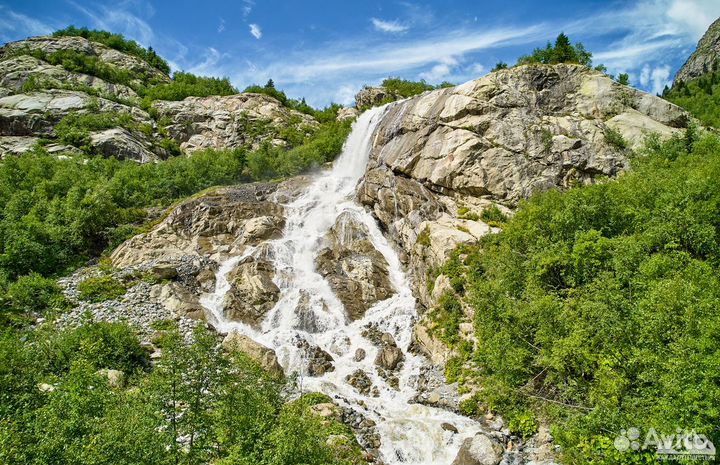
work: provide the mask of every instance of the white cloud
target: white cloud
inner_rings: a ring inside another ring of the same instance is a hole
[[[672,21],[683,31],[695,40],[699,40],[709,26],[720,14],[720,3],[716,0],[673,0],[665,12],[666,16]]]
[[[397,21],[389,21],[383,20],[376,18],[371,18],[371,22],[376,30],[387,33],[402,33],[408,31],[409,27],[402,24]]]
[[[225,22],[224,18],[220,18],[220,21],[217,30],[218,33],[220,33],[224,32],[225,28]]]
[[[639,79],[640,85],[644,87],[647,87],[650,81],[650,72],[651,74],[650,66],[646,63],[642,70]]]
[[[429,71],[420,73],[419,77],[427,81],[434,82],[440,81],[450,75],[451,69],[448,64],[441,63],[436,65],[432,67]]]
[[[229,55],[221,53],[216,49],[210,46],[205,52],[203,61],[192,66],[187,70],[192,73],[199,75],[214,75],[217,69],[217,66],[221,59],[229,57],[227,56]]]
[[[262,36],[263,34],[261,29],[259,25],[255,24],[249,24],[250,34],[254,37],[259,40]]]
[[[670,66],[665,65],[653,69],[651,75],[652,86],[651,90],[653,94],[661,94],[665,86],[670,84]]]

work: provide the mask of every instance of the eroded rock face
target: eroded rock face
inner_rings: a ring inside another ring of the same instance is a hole
[[[0,50],[0,59],[8,58],[20,49],[38,50],[50,54],[64,50],[72,50],[86,55],[95,57],[102,62],[130,72],[138,76],[137,83],[141,84],[140,76],[162,82],[167,82],[171,79],[161,71],[153,67],[143,60],[81,37],[59,37],[43,36],[6,44]]]
[[[153,104],[153,108],[158,112],[159,118],[168,118],[171,122],[166,128],[171,137],[180,143],[181,148],[189,153],[198,150],[210,148],[215,149],[223,149],[243,147],[256,149],[262,141],[269,140],[278,145],[286,145],[281,136],[280,130],[290,127],[302,132],[317,126],[317,122],[308,115],[289,109],[273,98],[263,94],[248,93],[228,96],[189,97],[181,101],[158,101]]]
[[[374,303],[389,298],[394,292],[388,276],[388,265],[382,254],[375,249],[369,237],[367,228],[349,212],[344,212],[338,218],[335,224],[325,237],[326,247],[321,249],[315,261],[318,273],[326,279],[337,296],[344,306],[348,317],[352,320],[360,319]]]
[[[236,255],[247,245],[257,245],[269,238],[280,234],[284,223],[283,208],[270,198],[279,186],[265,183],[256,183],[235,187],[219,188],[198,198],[187,201],[178,206],[150,232],[133,237],[114,251],[111,257],[114,266],[121,268],[138,265],[155,260],[167,261],[184,255],[216,257],[220,255]]]
[[[699,42],[696,49],[677,73],[675,77],[674,83],[681,81],[687,81],[697,78],[714,70],[716,66],[720,66],[720,18],[710,25],[710,26]]]
[[[279,297],[280,291],[272,279],[275,272],[273,265],[269,260],[253,256],[249,256],[239,262],[238,266],[229,275],[231,287],[224,300],[225,317],[230,320],[245,323],[258,328],[268,312],[273,308]]]

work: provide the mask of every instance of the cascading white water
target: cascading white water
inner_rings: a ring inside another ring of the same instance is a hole
[[[276,272],[275,282],[281,291],[279,300],[258,331],[239,323],[227,321],[223,315],[223,297],[230,287],[226,276],[242,258],[257,252],[254,248],[225,262],[218,271],[215,292],[202,297],[201,302],[211,313],[210,321],[222,332],[238,331],[274,349],[286,373],[296,372],[301,375],[304,390],[324,393],[376,422],[381,441],[382,460],[389,464],[450,464],[464,438],[474,435],[480,428],[474,421],[447,411],[409,402],[417,393],[411,382],[412,376],[417,376],[423,363],[422,358],[409,352],[413,325],[416,319],[415,300],[396,254],[379,229],[373,217],[353,200],[356,187],[365,171],[376,127],[386,112],[386,107],[365,111],[355,123],[341,154],[330,171],[320,174],[301,196],[286,206],[286,226],[282,237],[272,243],[272,258]],[[372,243],[387,261],[391,283],[396,291],[393,296],[374,305],[361,320],[349,323],[342,304],[334,294],[326,280],[315,271],[314,262],[325,235],[340,214],[346,212],[366,226]],[[382,331],[391,333],[406,358],[399,374],[399,390],[393,389],[379,376],[373,363],[378,349],[360,334],[370,322]],[[335,370],[318,377],[307,377],[303,350],[297,347],[298,336],[330,353],[334,359]],[[358,369],[362,369],[379,389],[379,396],[362,395],[346,382],[346,377]],[[296,310],[303,295],[317,322],[318,331],[309,333],[300,329]],[[461,433],[456,435],[441,428],[443,422],[453,423]],[[368,355],[360,362],[353,359],[356,348],[363,348]]]

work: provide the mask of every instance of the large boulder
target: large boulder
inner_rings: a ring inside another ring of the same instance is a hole
[[[224,299],[224,305],[225,317],[230,320],[245,323],[258,328],[269,310],[273,308],[279,297],[280,290],[272,280],[275,272],[272,262],[266,259],[253,256],[248,256],[239,262],[237,266],[229,275],[231,286]]]
[[[282,368],[278,362],[275,351],[259,343],[248,337],[237,332],[233,331],[226,336],[222,343],[222,347],[229,352],[239,352],[244,354],[256,362],[264,369],[270,373],[277,376],[283,376],[283,372]]]
[[[502,459],[503,452],[504,448],[497,440],[483,433],[478,433],[473,437],[465,439],[462,444],[452,465],[498,465]]]
[[[369,108],[379,104],[397,100],[401,98],[401,96],[381,86],[375,87],[365,86],[355,95],[355,102],[356,108],[361,109]]]
[[[271,141],[276,144],[285,145],[282,132],[290,128],[300,132],[310,131],[317,126],[317,122],[310,116],[285,107],[277,100],[264,94],[245,93],[229,96],[189,97],[181,101],[157,101],[152,104],[159,117],[169,121],[166,130],[171,137],[180,143],[181,148],[188,153],[203,149],[221,149],[245,147],[255,149],[264,141]]]
[[[688,81],[702,76],[720,68],[720,19],[716,19],[710,26],[698,43],[696,49],[677,73],[674,80],[674,85],[681,81]]]
[[[325,247],[321,249],[315,261],[317,270],[329,283],[334,292],[345,307],[348,317],[353,320],[360,319],[374,303],[389,298],[394,292],[388,276],[388,264],[382,254],[376,250],[370,239],[367,227],[350,212],[344,212],[338,218],[325,237]]]

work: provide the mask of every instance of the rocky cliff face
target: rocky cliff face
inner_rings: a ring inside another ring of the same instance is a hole
[[[180,143],[180,147],[187,153],[206,148],[219,149],[242,147],[256,149],[263,140],[270,140],[273,144],[285,146],[286,142],[281,136],[281,131],[290,128],[300,132],[306,132],[317,127],[318,123],[311,116],[286,108],[277,100],[267,95],[248,93],[228,96],[189,97],[181,101],[158,101],[152,104],[160,119],[166,118],[168,122],[165,128],[170,136]]]
[[[720,18],[710,26],[699,42],[695,51],[677,73],[675,77],[674,83],[681,81],[688,81],[699,77],[711,71],[716,70],[720,63]]]
[[[628,149],[638,148],[650,132],[667,138],[687,126],[688,116],[678,107],[663,100],[619,84],[602,74],[578,65],[522,66],[500,71],[456,87],[429,92],[393,106],[378,129],[366,175],[358,191],[358,199],[371,209],[400,251],[414,280],[415,293],[424,306],[432,307],[449,283],[439,276],[432,294],[427,290],[426,279],[428,271],[439,268],[459,244],[473,242],[494,229],[480,219],[486,209],[497,208],[509,215],[516,202],[537,192],[593,183],[596,179],[614,176],[628,167]],[[419,343],[438,360],[442,360],[441,347],[420,330]]]
[[[173,140],[186,154],[201,149],[257,148],[264,140],[277,145],[287,145],[287,136],[282,132],[289,129],[298,134],[314,130],[318,124],[312,117],[285,107],[274,98],[259,94],[242,94],[220,97],[189,97],[182,101],[154,101],[150,113],[140,108],[141,89],[171,83],[170,77],[140,59],[80,37],[38,37],[7,44],[0,49],[0,157],[19,154],[31,149],[39,141],[52,153],[80,152],[79,148],[57,141],[56,125],[69,115],[97,114],[129,115],[131,119],[122,126],[90,131],[89,149],[92,154],[132,160],[143,163],[165,158],[171,155],[166,139]],[[42,59],[61,51],[72,52],[93,59],[110,71],[131,78],[123,85],[95,76],[67,70],[61,65],[54,65]]]

